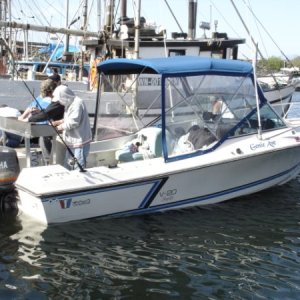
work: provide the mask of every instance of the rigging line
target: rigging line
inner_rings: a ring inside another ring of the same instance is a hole
[[[248,8],[253,16],[259,23],[267,34],[272,41],[279,50],[281,53],[286,59],[290,64],[291,62],[287,56],[283,52],[279,46],[272,37],[265,27],[260,21],[254,13],[250,6],[248,6]],[[245,5],[247,6],[246,2]]]
[[[41,22],[41,20],[39,16],[37,15],[33,15],[32,12],[33,11],[37,11],[31,8],[33,7],[28,3],[27,4],[27,9],[23,10],[21,10],[22,15],[26,17],[26,23],[29,23],[28,20],[28,18],[32,18],[32,23],[30,20],[30,24],[31,23],[38,24],[38,22]],[[31,37],[33,37],[33,33],[31,32],[30,31]],[[38,6],[37,9],[39,10]],[[29,11],[28,9],[29,7]],[[32,16],[30,16],[31,14]],[[41,41],[41,38],[40,39]]]
[[[242,23],[250,38],[253,44],[254,46],[255,44],[257,54],[255,55],[259,54],[262,60],[266,60],[265,59],[262,53],[258,47],[257,44],[254,39],[250,32],[241,15],[234,2],[234,0],[230,0],[236,12]],[[276,87],[281,94],[280,84],[279,84],[277,79],[276,76],[275,77],[273,73],[271,75],[276,84]],[[281,95],[280,96],[282,99]]]
[[[57,14],[58,14],[62,17],[64,17],[65,13],[64,15],[64,10],[60,11],[62,10],[57,9],[57,7],[53,5],[53,1],[51,4],[48,0],[44,0],[48,5],[50,7],[55,10]]]
[[[79,24],[80,22],[77,24],[76,23],[77,19],[78,21],[82,15],[82,13],[80,13],[80,11],[84,5],[84,0],[81,0],[80,4],[79,4],[77,9],[74,13],[73,17],[70,19],[72,20],[69,25],[69,27],[74,24],[77,29],[81,28],[81,24]],[[81,29],[83,30],[87,30],[86,27],[85,29]]]
[[[112,14],[111,25],[112,23],[111,28],[111,34],[116,27],[116,24],[115,20],[116,20],[120,4],[120,1],[122,0],[119,0],[117,6],[115,7],[114,5],[114,10],[115,10]]]
[[[22,5],[20,1],[21,0],[17,0],[18,2],[19,7],[16,7],[18,8],[14,11],[18,11],[17,12],[22,10]],[[13,1],[11,1],[11,2],[13,6],[17,6],[17,4]]]
[[[17,2],[18,2],[20,7],[22,7],[20,0],[17,0]],[[14,2],[11,3],[14,4]]]
[[[210,2],[213,6],[215,9],[220,15],[224,21],[231,29],[237,36],[241,38],[241,37],[235,30],[232,26],[227,20],[224,16],[216,6],[212,0],[210,0]],[[245,45],[250,49],[251,49],[251,46],[248,44]],[[243,54],[243,56],[249,59],[247,56],[248,55]]]
[[[137,17],[135,16],[136,14],[136,5],[135,0],[132,0],[131,3],[134,16],[135,19]]]
[[[92,3],[91,3],[87,18],[88,19],[92,19],[91,15],[93,10],[94,2],[94,0],[92,0]],[[85,31],[86,29],[87,31],[88,26],[90,25],[89,22],[87,22],[86,27]]]
[[[243,19],[241,15],[234,2],[234,0],[230,0],[238,16],[250,38],[254,46],[255,44],[256,46],[256,43],[252,35],[251,34],[249,29]],[[261,49],[257,49],[258,53],[262,59],[265,59],[263,55],[260,50]]]
[[[267,56],[268,57],[269,57],[268,52],[265,45],[264,40],[261,33],[260,28],[259,30],[258,24],[259,23],[255,22],[256,28],[259,34],[261,43],[262,43],[263,48]],[[247,5],[245,1],[246,0],[243,0],[244,3],[246,7],[249,9],[250,5],[249,0],[248,1],[248,3],[249,7],[247,7]],[[255,21],[257,21],[256,19]],[[253,14],[252,15],[253,17]]]
[[[138,19],[137,18],[137,7],[136,2],[137,1],[133,0],[132,0],[131,4],[132,2],[132,7],[134,16],[134,20]]]
[[[39,15],[40,13],[46,22],[48,26],[52,26],[51,25],[47,18],[44,14],[43,12],[38,5],[37,5],[35,0],[32,0],[34,6],[36,7],[38,14],[36,14],[36,17],[40,23],[41,24],[43,24],[42,20]]]
[[[227,20],[224,16],[216,6],[213,1],[210,0],[210,2],[214,7],[215,9],[220,15],[225,22],[238,37],[241,37],[235,30],[232,26]]]
[[[19,16],[19,12],[22,10],[22,6],[19,0],[18,0],[19,4],[16,4],[16,3],[12,1],[12,12],[15,12],[13,13],[12,13],[12,18],[15,19],[21,19],[20,14]],[[16,16],[13,15],[14,14],[16,14]]]
[[[173,17],[176,22],[178,26],[181,31],[181,33],[185,33],[184,32],[177,19],[173,12],[173,11],[168,3],[168,2],[169,1],[165,0],[164,1]]]
[[[42,108],[39,102],[31,90],[26,82],[20,75],[20,74],[16,68],[15,64],[12,65],[12,66],[17,75],[20,77],[22,82],[25,86],[27,90],[34,100],[38,107],[44,114],[49,122],[49,123],[56,133],[66,148],[72,158],[77,165],[80,170],[80,172],[84,172],[86,171],[79,162],[70,148],[66,143],[58,130],[53,124],[49,116],[46,111]],[[5,44],[13,59],[13,53],[5,39],[1,39]]]

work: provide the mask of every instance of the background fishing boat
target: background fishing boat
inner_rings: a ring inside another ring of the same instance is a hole
[[[282,81],[274,75],[270,75],[268,76],[258,77],[258,82],[263,90],[264,94],[267,99],[278,113],[283,116],[289,108],[291,100],[297,86],[291,81]]]
[[[156,28],[148,24],[145,18],[140,17],[140,8],[137,8],[136,13],[138,17],[130,19],[127,15],[127,1],[123,0],[119,14],[119,20],[115,19],[115,1],[108,1],[104,9],[107,17],[100,33],[58,28],[49,29],[42,26],[32,25],[27,24],[26,29],[42,31],[47,29],[51,32],[65,33],[67,38],[70,34],[77,35],[85,35],[80,44],[85,47],[86,52],[90,54],[89,60],[90,64],[90,73],[88,78],[88,82],[80,83],[75,83],[71,82],[70,85],[75,91],[87,101],[90,114],[94,114],[95,104],[91,100],[91,92],[96,89],[97,82],[95,68],[97,63],[108,58],[123,57],[131,58],[140,57],[144,58],[180,55],[197,55],[223,58],[226,59],[237,59],[238,55],[238,45],[245,43],[245,39],[239,38],[229,38],[227,34],[218,32],[217,27],[210,38],[205,37],[199,38],[196,36],[197,18],[197,1],[193,0],[189,1],[186,13],[188,16],[188,33],[184,32],[180,26],[181,31],[172,33],[172,38],[167,38],[166,31],[162,30],[158,32]],[[9,84],[5,94],[0,94],[0,103],[6,103],[8,98],[13,105],[22,110],[26,107],[31,100],[30,94],[26,100],[26,92],[19,93],[18,84],[0,80],[0,85]],[[39,81],[27,81],[27,84],[36,97],[39,93]],[[10,23],[2,20],[1,26],[25,29],[24,24]],[[86,24],[87,1],[83,4],[84,9],[83,18],[83,24]],[[168,6],[169,11],[173,14],[172,7]],[[203,23],[203,28],[208,25]],[[61,77],[65,78],[63,72]],[[147,84],[147,79],[143,81]],[[27,79],[33,78],[29,76]],[[31,70],[28,71],[32,74]]]
[[[214,30],[208,38],[206,32],[212,29],[212,21],[199,23],[204,33],[199,39],[197,35],[197,30],[198,0],[189,0],[186,13],[188,17],[188,28],[185,32],[178,22],[171,6],[166,2],[166,7],[173,16],[180,30],[171,34],[172,38],[167,37],[166,29],[158,30],[157,26],[153,25],[140,15],[142,2],[137,2],[134,19],[127,16],[128,0],[122,0],[120,7],[117,7],[114,0],[108,0],[102,9],[106,16],[105,20],[101,23],[99,18],[94,18],[100,29],[97,33],[87,31],[88,4],[85,0],[80,6],[82,11],[80,23],[76,15],[70,23],[66,17],[66,28],[51,28],[36,25],[11,23],[2,20],[2,26],[17,29],[44,31],[48,31],[54,34],[63,33],[56,45],[60,45],[65,37],[65,57],[75,57],[68,51],[70,35],[84,36],[81,40],[81,47],[84,47],[84,52],[89,53],[87,58],[83,53],[83,48],[77,57],[80,70],[75,66],[73,61],[68,58],[67,62],[57,62],[63,80],[68,79],[68,83],[75,92],[86,101],[90,116],[95,113],[94,92],[98,83],[95,70],[97,63],[107,59],[120,57],[133,58],[145,58],[184,55],[190,55],[210,57],[216,57],[224,59],[237,59],[239,54],[239,46],[245,44],[245,38],[230,38],[227,33],[219,32],[217,26],[219,22],[215,21]],[[32,96],[22,87],[22,83],[12,83],[0,79],[0,87],[6,85],[5,93],[0,93],[0,104],[8,102],[17,108],[23,111],[32,100]],[[293,86],[285,87],[276,84],[275,88],[264,89],[266,98],[273,104],[288,103],[293,90]],[[32,94],[38,97],[40,81],[33,77],[37,72],[32,68],[28,68],[28,75],[22,78],[30,79],[27,84]],[[149,89],[147,85],[152,81],[150,77],[144,79],[145,91],[143,98],[147,104]],[[81,23],[82,30],[71,30],[70,25]],[[70,78],[66,74],[64,64],[70,64],[68,69],[72,70]],[[83,67],[83,57],[88,62],[89,66]],[[98,15],[102,12],[99,4],[96,11]],[[89,72],[88,77],[83,71],[86,67]],[[79,82],[73,79],[84,79]],[[280,113],[284,110],[280,108]]]

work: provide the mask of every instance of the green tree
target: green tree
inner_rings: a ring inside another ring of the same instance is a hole
[[[292,66],[290,67],[294,66],[295,67],[300,67],[300,56],[299,56],[295,57],[295,58],[291,60]]]
[[[284,61],[279,57],[271,56],[273,57],[271,57],[267,59],[263,59],[259,61],[257,67],[259,71],[259,73],[265,73],[263,74],[270,73],[271,73],[279,71],[284,65]]]

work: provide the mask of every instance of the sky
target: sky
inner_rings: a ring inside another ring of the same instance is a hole
[[[274,56],[291,59],[300,55],[300,40],[298,27],[299,27],[300,0],[233,0],[249,31],[265,58]],[[210,22],[213,30],[215,26],[216,19],[218,32],[227,32],[228,36],[234,38],[246,38],[247,44],[240,47],[239,54],[240,58],[254,58],[253,42],[251,44],[251,39],[230,0],[198,0],[197,19],[197,37],[201,37],[204,31],[198,27],[201,21]],[[66,27],[65,13],[67,0],[33,0],[29,1],[17,0],[12,0],[12,20],[18,22],[22,22],[47,26]],[[169,10],[164,0],[141,0],[141,16],[145,17],[147,21],[167,30],[168,38],[172,33],[181,31]],[[167,0],[183,31],[188,32],[188,0]],[[88,0],[89,10],[88,24],[89,24],[88,30],[93,31],[97,31],[97,13],[95,8],[97,0]],[[79,6],[84,0],[71,0],[70,3],[69,21],[75,18],[76,14],[81,14],[82,10]],[[42,36],[35,32],[31,32],[29,37],[42,39],[49,43],[49,35]],[[128,4],[128,16],[133,18],[133,0],[127,0]],[[70,28],[79,30],[80,20]],[[206,36],[210,38],[212,30],[206,32]],[[73,38],[74,43],[78,42],[78,38]],[[104,0],[100,1],[104,4]]]

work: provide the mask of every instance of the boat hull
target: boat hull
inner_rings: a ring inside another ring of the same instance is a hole
[[[264,94],[269,103],[270,103],[276,112],[280,115],[284,115],[288,109],[294,92],[295,90],[295,86],[293,85],[288,85],[277,89],[271,89],[267,91],[264,91]]]
[[[36,195],[23,189],[19,185],[19,209],[21,214],[29,215],[30,217],[47,224],[79,220],[103,216],[119,216],[143,214],[195,206],[208,205],[224,201],[259,191],[277,185],[285,183],[295,177],[299,172],[300,167],[299,146],[288,149],[269,152],[258,155],[246,156],[241,155],[234,159],[204,166],[196,166],[179,172],[163,169],[154,176],[146,176],[140,179],[132,177],[131,180],[102,186],[98,184],[86,186],[82,183],[92,179],[98,172],[98,177],[114,176],[104,172],[104,168],[95,168],[84,173],[77,173],[73,179],[74,189],[63,193],[53,189],[52,193]],[[32,168],[32,172],[39,168]],[[138,169],[138,163],[134,167]],[[148,173],[146,168],[144,173]]]

